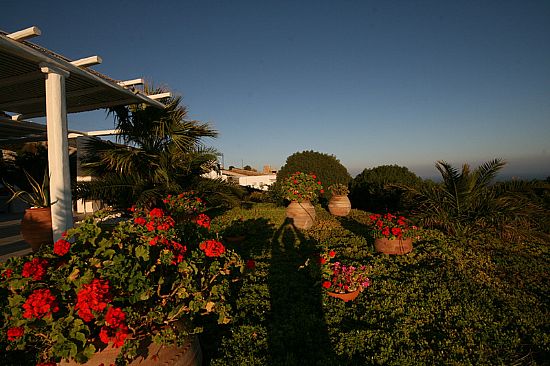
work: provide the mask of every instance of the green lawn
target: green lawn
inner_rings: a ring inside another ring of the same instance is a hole
[[[214,365],[435,365],[484,365],[548,365],[550,357],[549,295],[550,283],[550,252],[548,243],[510,243],[480,238],[465,242],[445,237],[436,231],[420,230],[412,253],[405,256],[391,256],[374,253],[371,238],[365,225],[367,213],[355,210],[346,218],[333,217],[321,207],[317,207],[318,224],[308,231],[295,230],[285,219],[284,209],[268,204],[255,204],[251,207],[234,209],[215,218],[212,226],[219,229],[227,226],[232,219],[243,217],[248,234],[244,242],[231,245],[246,259],[253,258],[257,263],[252,275],[237,283],[232,299],[234,315],[232,323],[201,335],[201,342],[207,364]],[[355,301],[348,303],[326,296],[319,283],[319,274],[301,267],[307,259],[327,248],[335,249],[340,260],[367,264],[372,267],[371,285]]]

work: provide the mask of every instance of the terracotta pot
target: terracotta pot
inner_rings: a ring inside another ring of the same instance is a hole
[[[330,200],[328,206],[331,214],[337,216],[347,216],[351,209],[351,203],[347,195],[333,195]]]
[[[412,242],[412,238],[397,239],[377,238],[376,237],[374,245],[377,252],[388,254],[395,254],[399,255],[406,254],[412,251],[413,247]]]
[[[345,302],[351,301],[355,299],[359,294],[362,290],[362,287],[359,287],[358,289],[352,292],[346,293],[336,293],[327,291],[327,294],[332,297],[336,298],[341,299]]]
[[[147,349],[147,357],[139,357],[131,362],[129,365],[152,366],[198,366],[202,365],[202,353],[197,336],[192,336],[186,344],[180,347],[174,346],[161,346],[153,343]],[[91,366],[96,366],[101,364],[108,365],[114,364],[115,360],[119,353],[121,348],[114,348],[110,346],[99,352],[95,353],[84,365]],[[70,361],[63,361],[57,365],[69,366],[81,365],[72,360]]]
[[[293,201],[286,207],[286,217],[291,218],[295,227],[301,229],[308,229],[312,227],[315,221],[315,209],[313,205],[308,201],[299,202]]]
[[[53,244],[51,210],[49,206],[45,208],[34,208],[26,209],[20,227],[22,237],[31,247],[34,252],[38,251],[43,244],[48,245]]]

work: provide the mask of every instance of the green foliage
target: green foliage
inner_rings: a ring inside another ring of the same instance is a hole
[[[548,217],[548,212],[538,205],[526,195],[533,189],[529,182],[515,181],[494,184],[493,181],[497,173],[504,167],[505,163],[500,158],[485,163],[472,171],[468,164],[464,164],[460,172],[449,164],[440,160],[436,165],[443,179],[442,184],[415,187],[402,185],[414,199],[416,216],[423,225],[440,229],[450,234],[463,237],[480,233],[488,233],[506,238],[514,238],[527,237],[540,234],[540,218]]]
[[[30,189],[28,190],[19,189],[4,181],[7,188],[12,192],[12,196],[7,202],[17,199],[21,200],[33,207],[40,208],[49,207],[51,204],[49,196],[50,195],[49,188],[49,179],[47,169],[43,175],[42,182],[40,185],[25,169],[23,171],[29,183]]]
[[[187,119],[187,107],[181,104],[181,96],[166,99],[164,109],[144,105],[129,107],[117,107],[112,110],[117,123],[116,128],[122,132],[118,137],[125,145],[90,139],[83,145],[85,152],[82,167],[95,177],[99,178],[92,181],[79,183],[74,194],[75,198],[98,199],[120,208],[128,207],[132,202],[151,206],[158,203],[161,198],[167,194],[193,189],[200,191],[203,184],[220,192],[224,195],[232,195],[234,190],[221,181],[209,181],[199,176],[214,169],[218,153],[213,149],[204,146],[203,139],[217,137],[217,132],[205,123]],[[153,94],[163,92],[161,89],[151,91]]]
[[[105,331],[117,334],[117,340],[124,344],[118,361],[131,359],[140,342],[168,344],[183,340],[188,334],[202,331],[206,316],[208,324],[227,324],[230,320],[230,304],[227,300],[231,285],[240,277],[244,265],[238,254],[218,241],[215,233],[209,230],[210,218],[194,211],[191,217],[187,214],[172,217],[160,208],[151,209],[133,208],[134,218],[120,221],[114,225],[106,225],[104,212],[91,217],[72,229],[52,246],[43,246],[39,252],[30,256],[12,258],[0,267],[1,319],[0,343],[9,351],[24,350],[40,361],[57,361],[72,358],[84,363],[98,346],[102,348],[116,340],[112,336],[105,341]],[[182,195],[183,204],[167,199],[168,206],[179,208],[188,206],[190,196]],[[45,300],[31,300],[40,291],[48,291],[52,297],[49,303]],[[119,312],[124,316],[116,321],[109,320],[109,311]],[[22,334],[10,337],[8,331],[22,330]],[[27,314],[29,307],[34,313]]]
[[[340,183],[346,185],[350,182],[351,178],[347,170],[334,155],[311,151],[295,152],[287,158],[284,166],[277,172],[277,181],[271,189],[279,195],[282,195],[280,186],[284,180],[296,172],[314,173],[326,188],[334,183]]]
[[[383,165],[370,169],[366,169],[361,173],[355,177],[351,183],[351,191],[350,198],[353,207],[376,212],[396,212],[405,211],[410,208],[410,204],[403,196],[403,190],[393,185],[396,184],[402,184],[415,187],[421,184],[422,180],[417,176],[406,168],[395,165]]]
[[[296,172],[282,181],[281,187],[283,192],[283,196],[286,200],[291,201],[303,202],[304,201],[315,201],[317,198],[319,193],[324,193],[322,183],[316,175],[312,173]]]
[[[460,240],[429,229],[418,229],[413,252],[403,256],[393,256],[373,253],[368,213],[353,209],[348,217],[336,218],[317,206],[318,223],[311,229],[303,232],[293,230],[284,220],[284,209],[262,203],[249,209],[234,209],[214,219],[212,224],[229,225],[236,217],[250,223],[247,239],[236,248],[243,256],[257,261],[255,270],[232,295],[236,316],[228,331],[223,333],[204,333],[201,337],[206,364],[215,365],[519,365],[547,365],[550,358],[550,328],[547,320],[550,316],[549,283],[550,247],[544,242],[530,241],[514,242],[486,236]],[[321,274],[302,268],[305,262],[327,250],[329,245],[343,261],[368,264],[371,283],[353,302],[345,303],[327,296],[321,289]]]

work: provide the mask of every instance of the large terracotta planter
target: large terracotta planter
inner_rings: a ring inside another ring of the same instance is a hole
[[[412,242],[412,238],[398,239],[376,238],[374,245],[377,252],[388,254],[394,254],[399,255],[406,254],[412,251],[413,247]]]
[[[148,354],[145,358],[139,357],[131,362],[129,365],[150,366],[202,366],[202,353],[197,336],[192,336],[186,344],[180,347],[172,346],[162,346],[152,343],[147,350]],[[99,352],[95,353],[84,365],[89,366],[95,366],[103,364],[107,366],[115,363],[116,358],[120,352],[120,348],[114,348],[110,346]],[[63,361],[58,365],[69,366],[75,366],[79,364],[72,360],[70,361]]]
[[[31,247],[34,252],[38,251],[42,245],[53,244],[52,229],[51,210],[49,206],[45,208],[34,208],[26,209],[21,224],[21,234],[23,238]]]
[[[354,300],[359,294],[362,290],[362,287],[359,287],[358,289],[352,292],[346,293],[340,293],[328,292],[327,290],[327,294],[332,297],[340,299],[346,302]]]
[[[351,209],[351,203],[347,195],[333,195],[330,200],[328,206],[331,214],[337,216],[347,216]]]
[[[312,227],[315,221],[315,209],[313,205],[308,201],[299,202],[293,201],[286,207],[286,216],[292,219],[295,227],[301,229],[308,229]]]

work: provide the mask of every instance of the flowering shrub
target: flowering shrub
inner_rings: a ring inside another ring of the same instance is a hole
[[[315,200],[319,193],[324,193],[323,187],[321,181],[318,180],[316,175],[311,173],[309,174],[301,172],[296,172],[283,181],[282,187],[284,198],[290,201],[295,201],[299,202]]]
[[[397,216],[390,213],[383,214],[385,215],[377,214],[373,214],[369,216],[372,227],[372,233],[375,238],[400,239],[414,236],[415,225],[410,227],[409,220],[402,216]]]
[[[203,200],[199,197],[197,197],[195,191],[189,191],[175,195],[168,195],[163,201],[168,209],[169,209],[173,216],[186,215],[191,215],[203,212],[206,208]]]
[[[152,209],[132,208],[133,217],[110,228],[101,225],[100,220],[106,214],[98,214],[65,233],[64,237],[51,246],[43,246],[38,253],[25,257],[10,258],[0,269],[0,327],[0,340],[8,344],[8,350],[23,350],[36,355],[36,363],[54,364],[62,359],[73,359],[83,363],[96,352],[108,346],[121,347],[119,362],[127,361],[136,357],[139,347],[150,343],[173,344],[184,339],[187,335],[201,331],[201,317],[210,314],[216,316],[218,323],[229,323],[229,306],[226,301],[230,283],[244,270],[245,264],[234,251],[224,246],[209,229],[210,219],[204,214],[178,223],[171,215],[171,209],[184,207],[168,199],[166,208],[157,207]],[[191,200],[188,194],[180,198]]]
[[[368,273],[368,268],[364,265],[357,266],[342,264],[340,261],[332,262],[335,257],[336,253],[332,250],[320,255],[318,260],[321,270],[322,280],[321,284],[327,291],[339,293],[346,293],[355,291],[360,288],[367,288],[370,284],[370,279],[367,277]]]
[[[347,195],[349,192],[348,186],[343,184],[337,183],[329,186],[328,189],[332,195]]]

